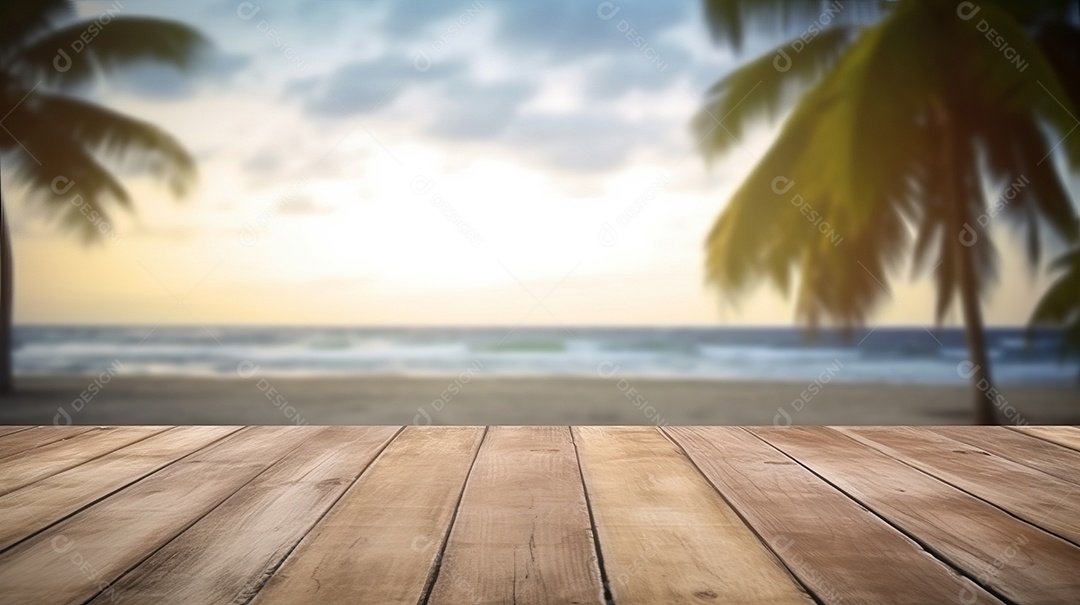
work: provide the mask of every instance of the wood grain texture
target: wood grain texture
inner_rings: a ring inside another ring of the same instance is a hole
[[[474,464],[450,535],[429,603],[435,605],[515,603],[521,605],[546,603],[603,604],[603,594],[591,526],[569,426],[550,427],[490,427]]]
[[[0,555],[0,603],[32,603],[39,604],[83,602],[102,592],[107,596],[112,594],[109,584],[182,531],[319,429],[310,427],[261,427],[240,431],[209,447],[172,465],[22,542]]]
[[[469,603],[603,603],[605,587],[618,603],[806,603],[835,603],[1080,603],[1080,547],[1059,536],[1079,514],[1077,427],[793,427],[577,427],[410,427],[395,435],[396,427],[18,427],[0,427],[0,443],[16,451],[0,461],[19,488],[0,497],[0,603],[399,603],[426,605]]]
[[[51,443],[70,438],[95,428],[91,426],[70,426],[66,427],[38,426],[26,430],[13,432],[0,437],[0,463],[4,462],[9,458],[20,454],[26,451]]]
[[[253,603],[368,603],[416,605],[424,595],[485,431],[484,427],[411,427],[402,431],[289,556],[256,597]]]
[[[621,605],[725,602],[742,603],[813,603],[793,577],[730,508],[681,451],[654,427],[573,427],[573,432],[599,541],[600,550],[614,600]]]
[[[846,427],[837,429],[974,495],[998,506],[1027,521],[1080,545],[1080,486],[1053,477],[1045,473],[935,433],[907,427]]]
[[[43,478],[74,467],[92,459],[167,430],[170,427],[132,426],[130,427],[96,427],[67,439],[52,442],[10,457],[0,462],[0,494],[10,493]]]
[[[238,430],[240,427],[178,427],[152,436],[31,484],[0,497],[0,519],[5,520],[0,526],[0,551],[111,493],[210,443]]]
[[[961,426],[927,428],[934,432],[1043,472],[1074,484],[1080,484],[1080,453],[1067,447],[1003,427]]]
[[[1067,603],[1080,601],[1080,548],[1023,521],[975,497],[834,430],[823,427],[754,428],[749,429],[800,462],[984,586],[1017,603]],[[973,597],[966,592],[958,597],[962,602]]]
[[[915,542],[782,453],[746,431],[736,427],[681,427],[665,429],[732,505],[808,589],[823,603],[912,604],[953,602],[961,592],[972,596],[966,603],[996,603],[1000,601],[934,557]]]
[[[1024,426],[1022,427],[1008,427],[1010,430],[1014,430],[1046,440],[1075,450],[1080,451],[1080,428],[1073,426]]]
[[[328,427],[315,434],[137,567],[114,583],[109,594],[101,594],[92,603],[107,603],[115,599],[127,603],[243,603],[249,601],[288,553],[353,482],[398,431],[399,427]]]
[[[35,428],[35,426],[31,425],[27,425],[25,426],[0,426],[0,437],[11,434]]]

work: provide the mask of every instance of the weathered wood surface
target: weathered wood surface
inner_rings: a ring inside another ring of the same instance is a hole
[[[484,427],[409,427],[391,443],[323,520],[293,552],[257,596],[255,602],[288,604],[310,602],[416,604],[430,587],[442,547],[461,498],[462,491],[485,431]]]
[[[467,603],[949,603],[1080,603],[1080,431],[1074,427],[794,427],[563,427],[0,427],[0,603],[400,603],[437,605]]]
[[[806,593],[767,547],[763,544],[680,451],[656,429],[621,427],[574,427],[574,433],[612,595],[617,603],[692,603],[716,599],[722,602],[813,603]]]
[[[172,539],[309,436],[308,427],[262,427],[241,431],[196,455],[184,459],[118,493],[63,520],[0,554],[0,603],[62,603],[83,602],[102,592],[112,596],[110,583]]]
[[[841,429],[847,434],[919,469],[1080,546],[1080,492],[1075,484],[1059,479],[1048,474],[932,432],[903,427],[853,427]]]
[[[665,430],[683,447],[694,462],[803,583],[824,603],[945,603],[963,592],[972,595],[971,603],[1000,603],[970,580],[958,576],[949,567],[906,536],[773,447],[738,427],[679,427]]]
[[[878,450],[850,438],[839,431],[824,427],[769,428],[751,430],[912,538],[960,572],[996,593],[1019,603],[1068,603],[1080,598],[1080,548],[1046,532],[962,490],[925,473]],[[972,594],[964,591],[960,601],[971,602]]]
[[[311,437],[129,573],[113,584],[112,594],[99,596],[93,603],[106,603],[114,599],[129,603],[206,603],[243,602],[255,595],[288,553],[356,479],[399,429],[395,427],[370,427],[360,430],[350,427],[327,427]]]
[[[70,438],[51,442],[10,456],[0,462],[0,493],[10,493],[35,481],[68,469],[164,431],[167,427],[102,427],[83,432]]]
[[[449,605],[478,602],[518,603],[603,603],[603,594],[590,520],[569,426],[550,427],[491,427],[475,462],[452,529],[429,603]]]
[[[229,434],[237,431],[239,427],[179,427],[152,436],[31,484],[0,497],[0,517],[4,522],[0,529],[0,551],[31,535],[43,526],[56,522],[86,506]]]
[[[31,429],[36,427],[30,426],[4,426],[0,428],[0,436],[2,436]]]
[[[1029,467],[1075,484],[1080,484],[1080,452],[1061,445],[1002,427],[951,426],[949,427],[934,427],[932,431],[1007,459],[1024,464]]]
[[[1025,426],[1021,427],[1008,427],[1011,429],[1049,441],[1075,450],[1080,451],[1080,427],[1068,426]]]
[[[42,426],[38,427],[11,427],[17,429],[0,436],[0,463],[5,462],[8,458],[44,445],[73,437],[100,427],[77,426],[73,427],[59,427]]]

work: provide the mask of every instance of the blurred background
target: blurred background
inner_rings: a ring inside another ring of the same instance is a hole
[[[5,231],[3,296],[14,327],[4,333],[12,374],[0,398],[1,423],[870,424],[1076,422],[1080,415],[1075,348],[1080,301],[1075,194],[1079,162],[1080,9],[1075,2],[773,2],[680,0],[676,2],[349,2],[334,0],[172,3],[131,0],[120,2],[5,2],[0,60],[0,165]]]

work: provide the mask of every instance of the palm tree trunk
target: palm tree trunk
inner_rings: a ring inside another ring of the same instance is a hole
[[[957,235],[950,247],[956,258],[959,281],[959,293],[972,371],[970,376],[974,390],[974,423],[982,425],[992,425],[997,423],[993,395],[996,391],[993,384],[985,337],[985,332],[979,297],[980,287],[975,245],[962,244]],[[971,188],[970,173],[958,125],[944,108],[939,108],[944,137],[943,156],[945,167],[946,182],[949,189],[955,223],[950,232],[959,235],[963,226],[976,222],[970,211]],[[958,120],[964,114],[957,113]]]
[[[970,359],[973,364],[972,382],[975,389],[975,424],[990,425],[997,424],[995,408],[992,394],[996,392],[992,381],[989,357],[987,353],[983,320],[980,306],[978,280],[975,267],[973,247],[961,246],[959,251],[960,287],[960,295]]]
[[[9,394],[14,391],[14,386],[12,374],[12,339],[13,305],[13,269],[12,248],[9,227],[3,202],[3,194],[0,190],[0,395]]]

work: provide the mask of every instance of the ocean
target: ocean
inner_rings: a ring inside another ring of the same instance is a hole
[[[306,376],[459,376],[604,377],[785,381],[879,382],[909,384],[964,384],[971,372],[961,329],[894,328],[882,327],[857,331],[849,341],[836,332],[823,332],[811,342],[801,330],[790,328],[665,327],[649,328],[433,328],[158,326],[82,327],[70,326],[17,326],[14,333],[14,363],[18,375],[94,375],[111,370],[121,375],[144,376],[150,375],[235,377],[258,366],[259,375]],[[999,328],[987,332],[994,375],[998,384],[1076,384],[1079,363],[1059,359],[1060,332],[1041,330],[1029,335],[1021,328]]]

